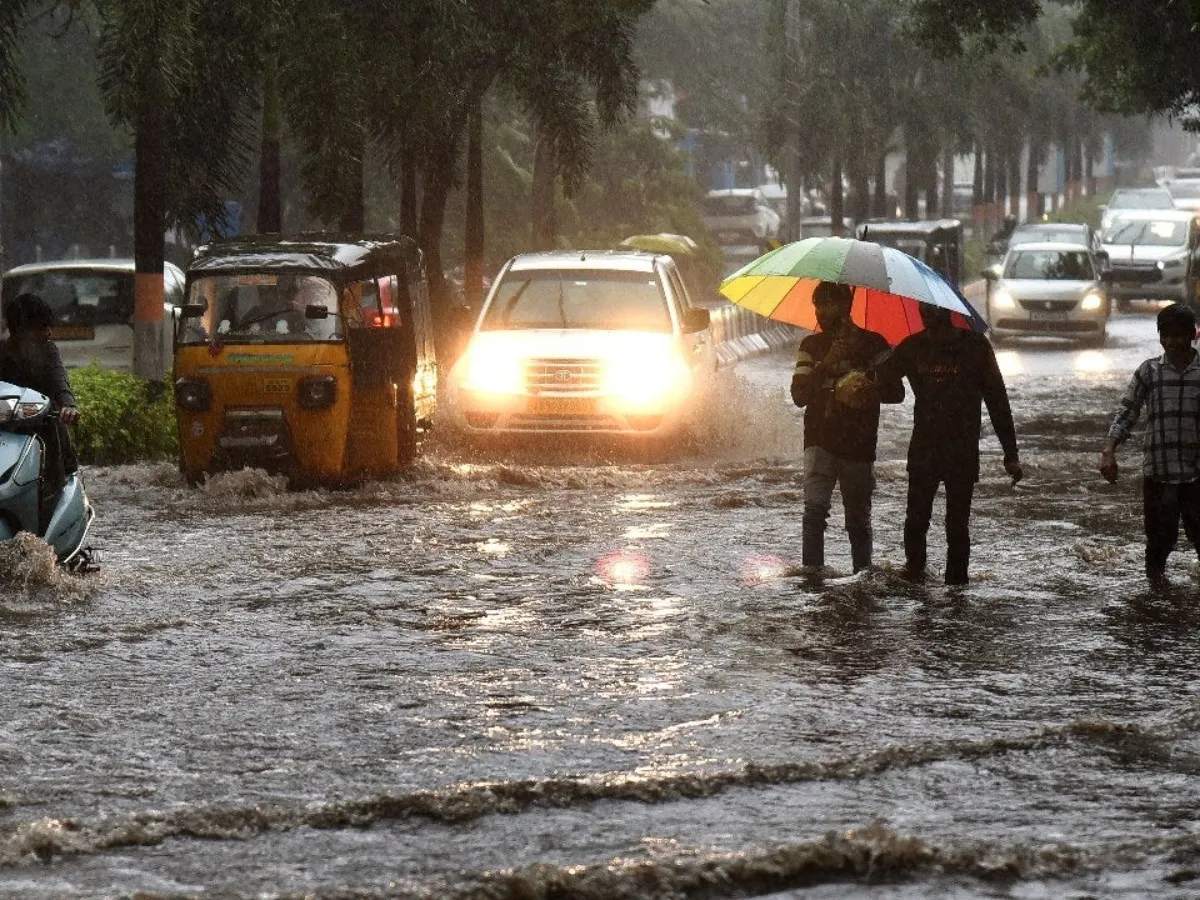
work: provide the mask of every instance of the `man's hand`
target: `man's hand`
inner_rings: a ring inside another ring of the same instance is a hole
[[[1114,451],[1106,448],[1101,453],[1099,471],[1103,478],[1110,483],[1116,483],[1118,476],[1118,465],[1116,460]]]
[[[1012,485],[1014,486],[1023,479],[1024,474],[1021,463],[1015,459],[1004,461],[1004,468],[1006,472],[1012,479]]]
[[[60,409],[58,414],[59,420],[65,424],[70,425],[79,421],[80,417],[79,411],[76,407],[70,406],[65,406]]]

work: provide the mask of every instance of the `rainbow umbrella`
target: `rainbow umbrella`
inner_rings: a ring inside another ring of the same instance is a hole
[[[762,256],[725,278],[719,292],[732,302],[768,318],[813,331],[818,330],[812,298],[813,290],[822,281],[836,282],[854,287],[853,321],[862,327],[880,334],[893,346],[908,336],[923,329],[919,304],[930,304],[950,310],[955,324],[981,333],[987,331],[987,323],[954,286],[928,265],[904,252],[869,241],[835,237],[817,237],[791,242]]]

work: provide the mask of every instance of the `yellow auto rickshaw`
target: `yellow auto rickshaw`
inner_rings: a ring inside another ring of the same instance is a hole
[[[370,239],[306,234],[291,236],[267,235],[238,238],[200,247],[186,270],[185,296],[174,340],[174,385],[180,441],[180,468],[191,484],[211,473],[252,466],[287,475],[293,484],[338,484],[394,473],[413,462],[419,437],[431,425],[436,405],[437,373],[428,290],[421,253],[412,239],[390,236]]]

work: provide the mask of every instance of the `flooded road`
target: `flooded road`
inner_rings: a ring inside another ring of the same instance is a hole
[[[1149,311],[1117,317],[1108,349],[1089,352],[1047,342],[1002,351],[1027,479],[1011,488],[988,427],[973,519],[972,584],[961,591],[899,580],[909,405],[884,408],[875,514],[877,569],[853,577],[838,508],[827,541],[831,575],[821,586],[799,576],[801,417],[786,395],[792,360],[785,355],[742,362],[703,444],[671,463],[476,452],[435,445],[411,477],[343,492],[290,493],[259,473],[238,473],[189,491],[170,464],[88,470],[105,570],[86,579],[60,576],[34,542],[14,542],[0,559],[6,585],[0,596],[0,897],[441,898],[617,897],[972,898],[1195,897],[1200,890],[1200,591],[1196,559],[1177,551],[1165,594],[1149,594],[1143,579],[1138,447],[1121,449],[1122,480],[1110,487],[1095,472],[1110,413],[1137,362],[1159,352]],[[941,503],[930,538],[931,568],[941,570]]]

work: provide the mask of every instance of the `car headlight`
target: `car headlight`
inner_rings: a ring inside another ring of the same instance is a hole
[[[514,394],[522,392],[525,387],[525,368],[524,359],[510,341],[493,339],[485,336],[474,339],[467,349],[466,369],[463,387],[473,391],[498,394]]]
[[[677,353],[669,351],[636,354],[632,353],[610,359],[605,369],[603,385],[604,392],[629,405],[644,406],[659,403],[679,393],[686,385],[689,374],[687,366]]]
[[[994,307],[1000,309],[1011,309],[1015,308],[1016,304],[1014,297],[1007,289],[1001,288],[995,291],[992,300]]]
[[[1102,294],[1093,291],[1086,294],[1082,299],[1080,306],[1081,310],[1088,311],[1094,311],[1103,308],[1105,300]]]
[[[1175,257],[1157,261],[1156,267],[1161,271],[1167,268],[1174,268],[1184,265],[1185,261],[1184,257]]]

